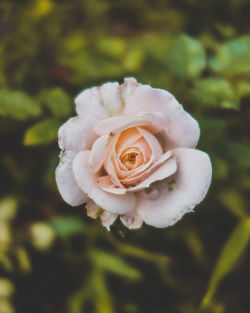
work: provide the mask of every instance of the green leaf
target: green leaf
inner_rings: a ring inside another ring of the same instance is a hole
[[[215,267],[210,280],[207,291],[203,299],[201,306],[206,307],[210,305],[220,282],[230,271],[232,271],[240,257],[243,253],[247,245],[249,239],[250,231],[250,220],[246,219],[238,224],[228,240],[222,250]]]
[[[24,144],[28,146],[33,145],[48,144],[56,140],[60,123],[59,121],[51,118],[49,118],[41,121],[29,128],[26,132],[24,138]]]
[[[92,257],[93,261],[97,267],[101,268],[102,270],[110,272],[120,276],[123,276],[129,279],[136,280],[140,278],[140,272],[136,269],[129,265],[122,259],[116,255],[110,254],[100,250],[96,250],[92,252]]]
[[[231,161],[232,166],[236,163],[237,166],[249,168],[250,166],[250,147],[246,145],[237,142],[229,141],[223,141],[225,142],[221,142],[216,146],[216,150],[219,155],[224,159]]]
[[[219,195],[219,199],[222,204],[229,209],[232,213],[241,218],[245,218],[247,217],[247,213],[245,211],[245,205],[244,200],[241,194],[238,192],[234,190],[232,190],[228,189],[230,190],[225,190],[221,193]]]
[[[96,313],[112,313],[114,312],[113,308],[111,295],[108,289],[103,272],[96,270],[98,271],[95,271],[92,277],[91,288],[92,288],[93,300],[94,303],[96,308]]]
[[[107,37],[105,38],[100,38],[100,39],[97,44],[100,51],[101,52],[108,55],[112,57],[120,57],[124,54],[126,47],[125,41],[118,37]]]
[[[231,86],[226,80],[219,78],[207,78],[196,81],[194,86],[191,90],[191,95],[195,97],[199,101],[209,106],[232,109],[239,109],[239,98],[234,91]]]
[[[1,199],[0,204],[0,220],[3,221],[8,221],[12,219],[16,216],[17,210],[17,202],[15,198],[11,197],[8,197]]]
[[[224,75],[234,75],[250,73],[250,36],[248,35],[231,41],[227,43],[220,46],[217,51],[216,55],[210,59],[210,65],[213,70],[220,73]]]
[[[38,103],[35,101],[28,95],[21,91],[14,91],[6,89],[1,89],[0,92],[0,116],[14,118],[12,119],[20,120],[24,120],[35,117],[39,116],[41,113],[41,109]]]
[[[84,222],[80,219],[76,217],[72,216],[68,216],[66,217],[54,217],[50,222],[55,231],[56,235],[63,236],[61,237],[66,237],[74,234],[81,233],[85,232],[86,228],[86,226]]]
[[[206,67],[206,55],[204,49],[200,42],[186,35],[180,35],[174,43],[168,54],[168,65],[170,70],[180,78],[185,80],[190,79],[197,78]]]
[[[64,91],[60,88],[55,88],[43,92],[41,98],[44,103],[49,109],[54,117],[58,118],[65,117],[69,116],[72,111],[72,107],[73,107],[71,99],[69,95]]]

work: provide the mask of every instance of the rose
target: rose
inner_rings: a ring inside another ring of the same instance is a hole
[[[123,224],[130,228],[138,228],[144,223],[157,227],[166,227],[174,224],[186,213],[190,211],[205,197],[211,180],[212,170],[210,160],[207,154],[194,148],[198,141],[200,133],[199,126],[196,120],[188,114],[172,95],[167,91],[140,84],[133,78],[126,78],[123,84],[113,83],[107,83],[99,87],[95,87],[85,90],[76,97],[76,106],[77,116],[68,120],[59,130],[59,145],[62,150],[59,165],[56,171],[56,179],[59,191],[66,202],[73,206],[87,203],[87,214],[95,219],[99,215],[104,226],[109,228],[119,214]]]

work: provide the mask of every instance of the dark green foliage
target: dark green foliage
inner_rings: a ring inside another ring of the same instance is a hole
[[[249,260],[250,120],[250,68],[249,1],[141,0],[128,1],[116,0],[11,0],[0,0],[0,138],[1,142],[0,157],[1,186],[0,193],[0,313],[173,313],[250,313],[249,288]],[[199,148],[209,153],[213,164],[213,179],[211,188],[206,198],[195,210],[195,214],[189,215],[173,227],[162,230],[144,226],[139,231],[128,231],[118,222],[107,232],[98,221],[87,218],[84,207],[71,208],[62,201],[55,184],[55,168],[58,162],[57,132],[60,125],[75,114],[73,98],[83,89],[112,80],[122,82],[124,76],[135,76],[140,82],[169,90],[200,123],[201,133]]]

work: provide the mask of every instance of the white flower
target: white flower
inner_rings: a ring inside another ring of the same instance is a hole
[[[59,145],[62,150],[60,163],[56,171],[56,179],[59,190],[64,200],[74,207],[87,202],[87,214],[92,217],[100,217],[105,227],[109,228],[118,215],[124,225],[130,228],[138,228],[144,223],[157,227],[166,227],[174,224],[186,213],[192,210],[205,196],[211,181],[212,171],[211,163],[207,154],[195,148],[199,138],[200,130],[197,121],[189,115],[171,94],[165,90],[153,88],[147,85],[140,84],[133,78],[126,78],[123,84],[113,83],[107,83],[99,87],[95,87],[85,90],[76,97],[76,106],[77,116],[68,120],[59,130]]]

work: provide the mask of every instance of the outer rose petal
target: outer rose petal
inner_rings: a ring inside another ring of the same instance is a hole
[[[135,116],[142,111],[150,112],[151,111],[157,111],[163,113],[166,118],[167,118],[168,122],[163,135],[168,148],[173,147],[195,147],[197,143],[199,138],[200,132],[199,126],[197,122],[191,115],[184,111],[183,107],[178,103],[174,96],[165,90],[160,89],[152,88],[146,85],[142,85],[135,90],[131,97],[129,97],[126,103],[124,110],[124,114],[129,116],[133,115]]]
[[[135,212],[137,211],[133,211],[125,215],[120,216],[120,219],[125,226],[130,229],[138,229],[142,226],[143,222],[142,218]]]
[[[97,119],[92,116],[87,116],[85,117],[77,117],[71,118],[64,124],[60,127],[58,135],[59,137],[59,147],[63,150],[73,150],[77,151],[82,150],[86,150],[90,149],[93,143],[97,137],[93,130],[94,125],[97,123]]]
[[[88,161],[90,171],[93,173],[97,173],[101,168],[104,162],[106,153],[108,149],[108,145],[109,145],[111,139],[108,135],[104,135],[104,136],[99,137],[94,143],[91,150],[89,157],[89,163]]]
[[[103,135],[111,133],[116,134],[124,130],[137,126],[142,126],[148,130],[152,133],[156,133],[165,129],[167,125],[167,120],[162,113],[153,111],[151,112],[140,112],[137,117],[133,116],[116,116],[105,119],[100,121],[95,125],[94,130],[98,135]]]
[[[106,110],[109,112],[109,115],[116,115],[120,113],[121,113],[122,107],[122,103],[120,89],[119,83],[115,82],[111,83],[110,82],[102,85],[99,89],[101,100],[101,102]]]
[[[66,202],[72,206],[77,206],[82,204],[83,203],[88,201],[88,198],[86,194],[81,190],[76,182],[75,178],[73,174],[72,163],[72,161],[76,153],[76,152],[68,150],[66,151],[61,153],[60,163],[59,164],[56,170],[56,179],[57,185],[62,197],[64,200]]]
[[[100,119],[104,119],[111,115],[116,115],[120,113],[122,109],[121,88],[117,82],[112,83],[106,83],[99,87],[95,87],[85,90],[78,95],[75,100],[77,113],[81,116],[90,115],[94,116]]]
[[[186,213],[192,211],[197,204],[202,201],[206,194],[211,181],[212,169],[210,160],[207,154],[199,150],[184,148],[178,148],[173,150],[173,154],[176,158],[178,165],[177,173],[173,176],[174,182],[170,180],[164,180],[154,184],[153,186],[159,191],[159,193],[156,199],[149,200],[143,191],[139,192],[137,198],[137,211],[141,218],[148,224],[157,227],[166,227],[174,224]]]
[[[131,77],[129,77],[124,79],[124,83],[121,86],[121,95],[124,102],[125,102],[129,99],[128,98],[132,96],[132,95],[139,86],[141,86],[141,84],[137,82],[135,78]]]
[[[112,213],[119,214],[124,214],[134,209],[135,205],[135,198],[134,194],[118,195],[114,195],[101,190],[97,183],[97,175],[91,174],[88,169],[88,162],[90,151],[80,151],[75,157],[73,161],[73,172],[77,182],[79,186],[88,196],[90,198],[98,205],[102,208]]]
[[[75,99],[76,109],[77,114],[80,116],[93,116],[99,119],[104,119],[108,117],[109,115],[106,109],[102,106],[101,101],[100,93],[98,87],[94,87],[92,88],[86,89],[79,94]]]

